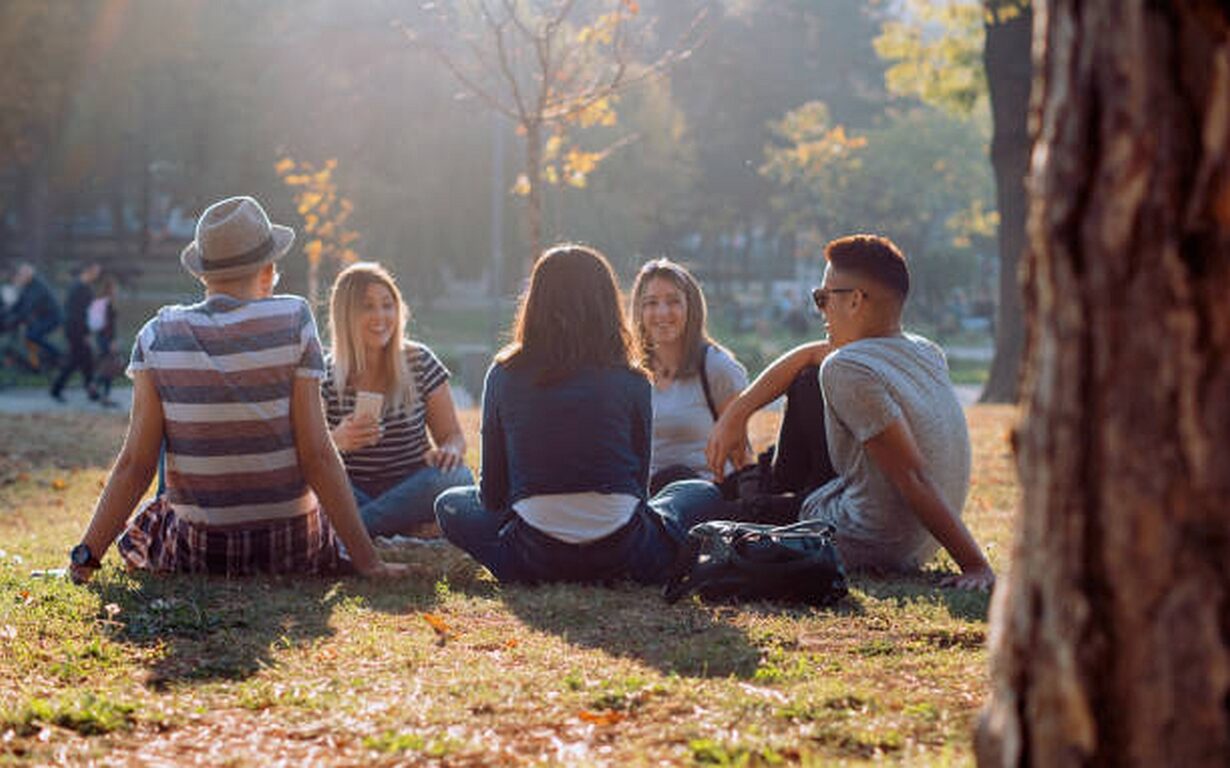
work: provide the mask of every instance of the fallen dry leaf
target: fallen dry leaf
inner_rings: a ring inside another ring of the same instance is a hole
[[[454,633],[450,625],[440,616],[430,613],[421,613],[423,618],[432,628],[436,633],[442,637],[447,637],[453,635]]]
[[[618,723],[625,719],[626,715],[620,712],[612,710],[608,710],[600,712],[594,712],[586,710],[582,710],[578,715],[581,720],[594,725],[607,726]]]
[[[330,647],[326,647],[319,650],[315,655],[315,659],[318,661],[332,661],[336,659],[338,655],[336,649]]]

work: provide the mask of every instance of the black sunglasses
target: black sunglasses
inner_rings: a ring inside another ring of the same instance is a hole
[[[825,310],[830,296],[836,294],[860,292],[862,289],[854,288],[831,288],[817,287],[812,290],[812,297],[815,304],[820,311]]]

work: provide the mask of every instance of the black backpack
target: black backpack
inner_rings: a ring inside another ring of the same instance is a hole
[[[672,603],[693,591],[706,601],[769,600],[806,603],[817,606],[830,606],[848,594],[845,571],[833,541],[834,526],[816,521],[806,521],[784,526],[775,526],[729,521],[710,521],[691,527],[685,546],[681,550],[673,573],[663,590],[663,598]]]

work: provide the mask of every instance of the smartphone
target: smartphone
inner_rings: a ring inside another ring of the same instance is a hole
[[[384,398],[382,393],[366,391],[360,391],[356,393],[356,400],[354,412],[356,419],[369,419],[375,422],[379,422]]]
[[[69,572],[67,568],[54,568],[48,569],[33,570],[29,573],[32,578],[52,579],[65,579],[69,578]]]

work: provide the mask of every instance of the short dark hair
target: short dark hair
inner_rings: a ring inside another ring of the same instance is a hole
[[[897,293],[903,302],[908,295],[910,286],[909,268],[901,251],[888,237],[866,234],[857,234],[834,239],[827,244],[824,251],[825,259],[836,268],[868,278]]]
[[[513,340],[496,355],[496,362],[506,366],[525,365],[536,369],[538,385],[546,385],[560,381],[587,367],[624,367],[640,370],[635,361],[640,357],[636,343],[627,325],[617,281],[609,262],[596,248],[573,243],[565,243],[547,250],[535,264],[513,327]]]

